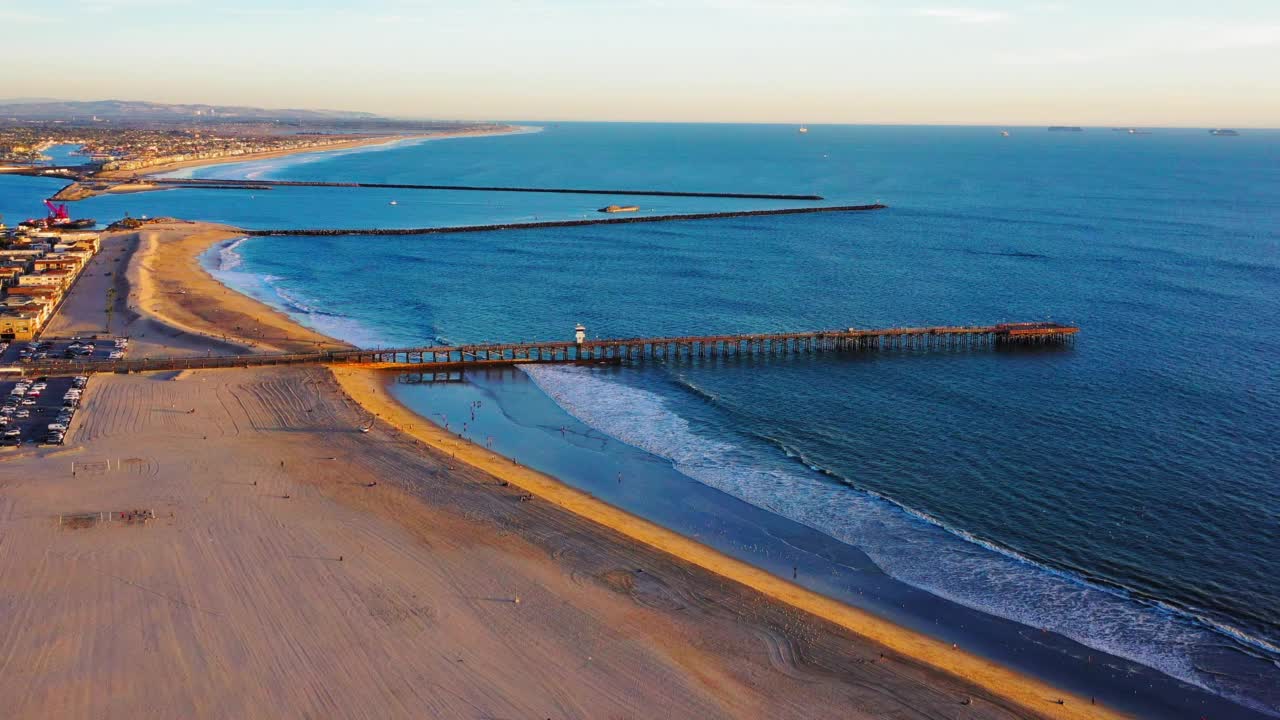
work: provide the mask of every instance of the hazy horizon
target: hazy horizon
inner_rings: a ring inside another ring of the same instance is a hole
[[[1255,1],[1221,3],[1208,11],[1202,3],[1175,2],[1158,5],[1158,12],[1110,3],[922,3],[900,6],[844,0],[688,0],[630,0],[605,7],[579,0],[524,4],[506,0],[484,0],[461,7],[437,7],[415,0],[374,0],[356,12],[333,0],[284,0],[267,5],[233,0],[215,7],[193,2],[150,0],[57,0],[32,9],[0,0],[0,20],[10,32],[1,94],[11,97],[46,97],[356,110],[391,116],[465,120],[525,118],[547,121],[765,122],[823,124],[1043,125],[1273,128],[1280,122],[1280,5]],[[61,46],[89,48],[92,63],[72,53],[49,53],[48,44],[53,36]]]

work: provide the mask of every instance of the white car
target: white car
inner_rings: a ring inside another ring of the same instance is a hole
[[[109,354],[108,358],[112,360],[122,359],[124,357],[124,353],[119,351],[114,351]]]
[[[64,432],[67,430],[67,426],[65,424],[54,422],[56,423],[51,423],[47,426],[49,431],[57,431]]]
[[[30,418],[30,410],[24,408],[18,410],[14,415],[15,418],[21,419]]]

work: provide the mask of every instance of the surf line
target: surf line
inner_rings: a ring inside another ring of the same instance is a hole
[[[244,235],[257,236],[336,236],[359,235],[417,235],[572,227],[621,224],[738,218],[781,215],[850,212],[862,212],[886,209],[887,205],[878,203],[866,205],[851,205],[701,213],[676,214],[590,219],[522,222],[478,225],[407,228],[309,229],[271,229],[243,230]]]

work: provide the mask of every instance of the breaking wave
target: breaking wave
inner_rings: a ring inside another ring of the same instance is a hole
[[[1124,589],[1102,586],[1078,575],[1049,566],[869,490],[808,459],[801,452],[773,438],[759,438],[769,444],[751,442],[751,438],[716,437],[716,431],[699,428],[672,408],[671,402],[659,394],[627,384],[594,368],[526,365],[521,368],[561,407],[588,425],[620,441],[670,461],[678,472],[747,502],[813,528],[862,550],[885,572],[896,579],[970,608],[1063,635],[1085,646],[1145,665],[1178,679],[1273,714],[1275,710],[1232,692],[1223,678],[1198,669],[1194,659],[1197,651],[1223,644],[1227,637],[1270,655],[1278,650],[1257,638],[1162,603],[1141,600]],[[694,395],[713,402],[715,395],[696,387]]]
[[[235,270],[243,264],[243,257],[236,251],[240,246],[248,240],[248,237],[243,237],[224,244],[218,249],[217,256],[218,259],[217,270],[221,272],[229,272]]]

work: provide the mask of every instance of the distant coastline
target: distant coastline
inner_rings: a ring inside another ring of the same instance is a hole
[[[255,153],[163,163],[136,170],[118,170],[101,172],[88,179],[71,183],[56,194],[53,198],[60,201],[77,201],[103,194],[138,193],[167,188],[147,182],[148,177],[204,167],[248,162],[302,155],[329,153],[416,141],[425,141],[537,132],[537,128],[509,125],[505,125],[495,129],[467,129],[455,131],[397,135],[375,135],[337,141],[320,146],[309,146]]]

